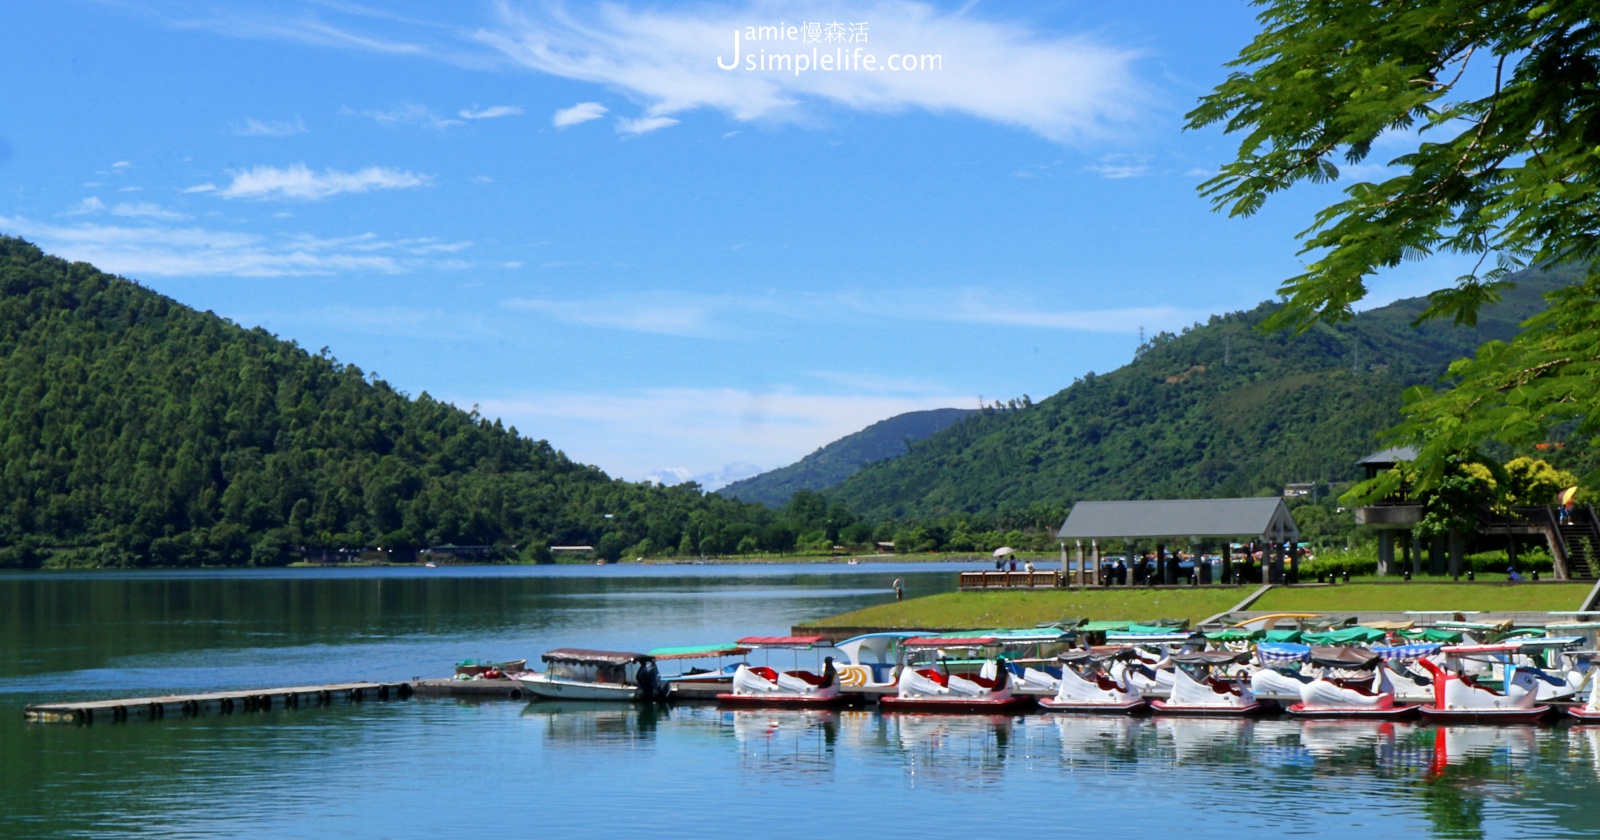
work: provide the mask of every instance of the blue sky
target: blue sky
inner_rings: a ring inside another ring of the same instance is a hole
[[[131,278],[182,301],[374,371],[402,390],[473,406],[618,477],[722,476],[784,465],[836,438],[901,411],[1054,394],[1087,371],[1108,371],[1131,359],[1140,331],[1171,330],[1267,299],[1300,265],[1295,237],[1335,187],[1291,191],[1248,220],[1214,214],[1194,189],[1235,147],[1220,131],[1182,132],[1182,118],[1256,30],[1245,2],[1014,2],[400,3],[63,0],[7,7],[0,91],[0,231]],[[741,56],[854,54],[848,68],[731,68],[736,30],[782,23],[799,27],[797,40],[740,41]],[[1376,279],[1371,304],[1449,283],[1461,266],[1435,259]],[[861,57],[916,56],[912,70],[864,70]]]

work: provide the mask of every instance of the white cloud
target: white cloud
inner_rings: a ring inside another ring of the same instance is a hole
[[[552,125],[557,128],[563,128],[598,119],[609,112],[607,108],[598,102],[581,102],[571,107],[557,110],[552,117]]]
[[[647,133],[678,124],[679,120],[664,116],[647,117],[637,118],[622,118],[617,121],[617,130],[619,134],[628,135],[637,135]]]
[[[763,473],[766,469],[753,464],[739,462],[726,464],[709,472],[698,473],[687,467],[670,467],[657,470],[644,477],[644,480],[657,484],[670,486],[692,481],[708,492],[717,490],[734,482]]]
[[[116,216],[130,218],[147,218],[165,220],[180,220],[189,218],[187,215],[163,208],[153,203],[145,202],[137,203],[120,203],[111,208],[111,214]]]
[[[711,473],[731,462],[754,464],[788,464],[826,444],[883,419],[909,411],[971,404],[972,397],[949,395],[897,396],[836,390],[823,393],[804,393],[791,389],[753,391],[730,388],[675,388],[616,392],[544,392],[497,398],[453,398],[457,404],[477,404],[484,415],[501,418],[524,434],[554,441],[574,459],[598,464],[612,474],[632,480],[647,480],[661,474],[664,459],[690,476]]]
[[[1116,180],[1143,177],[1150,174],[1149,159],[1144,157],[1121,154],[1104,155],[1097,163],[1085,167],[1086,171],[1095,173],[1106,179]]]
[[[111,168],[115,169],[119,169],[126,168],[131,166],[131,162],[124,160],[118,161],[112,164]]]
[[[343,193],[360,193],[375,190],[409,188],[427,185],[431,180],[430,176],[383,167],[371,167],[355,172],[345,172],[328,168],[317,174],[301,163],[282,168],[260,166],[234,173],[232,182],[218,193],[225,198],[278,198],[316,200]]]
[[[356,273],[396,274],[433,264],[427,257],[439,243],[432,239],[382,240],[372,234],[331,238],[287,233],[273,237],[193,227],[170,227],[153,224],[134,226],[103,224],[52,225],[18,217],[0,217],[0,226],[36,241],[42,248],[68,259],[89,262],[106,271],[132,276],[219,276],[262,277]]]
[[[183,193],[189,194],[211,192],[217,189],[216,184],[207,182],[189,187],[182,190]]]
[[[740,338],[761,329],[762,320],[814,321],[824,312],[833,323],[851,319],[873,324],[895,321],[914,323],[947,323],[1106,333],[1128,333],[1142,326],[1152,330],[1175,329],[1205,318],[1209,313],[1159,306],[1075,310],[997,305],[994,301],[1024,299],[1028,296],[990,289],[924,287],[911,292],[899,291],[793,293],[786,296],[688,293],[660,290],[563,300],[524,298],[504,301],[506,308],[535,312],[563,323],[631,332],[708,339]]]
[[[426,107],[418,104],[409,104],[390,110],[372,110],[358,111],[346,108],[341,110],[342,114],[370,118],[383,125],[393,126],[398,125],[416,125],[433,129],[443,129],[464,124],[461,120],[442,118]]]
[[[64,212],[64,215],[72,216],[77,215],[84,215],[103,211],[107,208],[102,200],[95,196],[91,196],[81,200],[79,203],[72,208]]]
[[[523,114],[523,109],[517,106],[492,106],[480,109],[463,109],[458,112],[460,117],[471,120],[488,119],[510,116],[517,116]]]
[[[254,118],[246,118],[243,124],[234,126],[233,133],[240,136],[284,137],[304,133],[306,129],[301,118],[297,116],[294,120],[268,121],[258,120]]]
[[[982,18],[967,5],[952,10],[906,0],[849,3],[825,12],[832,19],[870,22],[869,43],[861,46],[884,65],[891,55],[938,55],[939,69],[908,72],[854,70],[770,72],[719,68],[717,61],[732,62],[735,29],[795,18],[795,9],[767,0],[750,0],[735,5],[632,8],[617,3],[577,8],[557,3],[525,7],[500,4],[498,26],[480,31],[476,37],[528,69],[559,77],[595,83],[625,92],[646,105],[641,122],[711,108],[739,121],[804,119],[819,103],[858,111],[892,113],[911,109],[964,115],[1020,127],[1061,143],[1103,136],[1138,116],[1150,96],[1131,71],[1137,53],[1084,37],[1042,35],[1020,24]],[[801,52],[801,43],[745,43],[740,60],[754,52]],[[661,123],[639,122],[638,127],[660,128]]]

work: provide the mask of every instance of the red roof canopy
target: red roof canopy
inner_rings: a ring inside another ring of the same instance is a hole
[[[973,647],[993,645],[998,643],[994,637],[967,637],[963,638],[941,637],[918,637],[905,640],[902,645],[906,647]]]
[[[736,644],[743,647],[766,648],[805,648],[830,646],[831,642],[826,636],[752,636],[739,639]]]

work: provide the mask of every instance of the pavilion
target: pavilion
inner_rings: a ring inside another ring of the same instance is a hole
[[[1177,584],[1178,558],[1166,555],[1167,546],[1178,544],[1196,545],[1205,540],[1221,540],[1223,545],[1223,579],[1231,577],[1232,566],[1231,545],[1234,541],[1252,542],[1271,549],[1266,582],[1283,582],[1285,556],[1289,559],[1291,572],[1298,572],[1298,528],[1281,497],[1129,501],[1089,501],[1076,503],[1058,533],[1064,553],[1067,540],[1075,541],[1081,581],[1087,585],[1090,568],[1099,582],[1101,540],[1156,543],[1156,568],[1163,584]],[[1090,545],[1090,564],[1085,565],[1084,542]],[[1203,583],[1210,576],[1197,570]]]

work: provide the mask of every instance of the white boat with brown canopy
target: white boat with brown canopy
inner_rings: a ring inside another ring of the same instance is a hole
[[[665,684],[660,680],[653,656],[641,653],[569,648],[547,651],[540,659],[547,665],[545,672],[524,672],[515,676],[525,689],[537,697],[547,699],[616,701],[657,701],[665,696]]]
[[[1062,664],[1062,674],[1058,690],[1054,697],[1040,699],[1039,704],[1048,711],[1066,712],[1126,714],[1144,710],[1148,704],[1138,690],[1127,681],[1126,670],[1120,671],[1121,677],[1113,677],[1108,667],[1111,662],[1135,658],[1139,655],[1133,648],[1119,646],[1104,646],[1094,648],[1064,652],[1057,657]]]
[[[1360,647],[1323,646],[1310,648],[1309,663],[1322,671],[1314,678],[1300,687],[1301,701],[1286,707],[1290,715],[1306,717],[1370,718],[1394,719],[1414,714],[1418,707],[1413,704],[1396,704],[1395,691],[1382,655]]]

